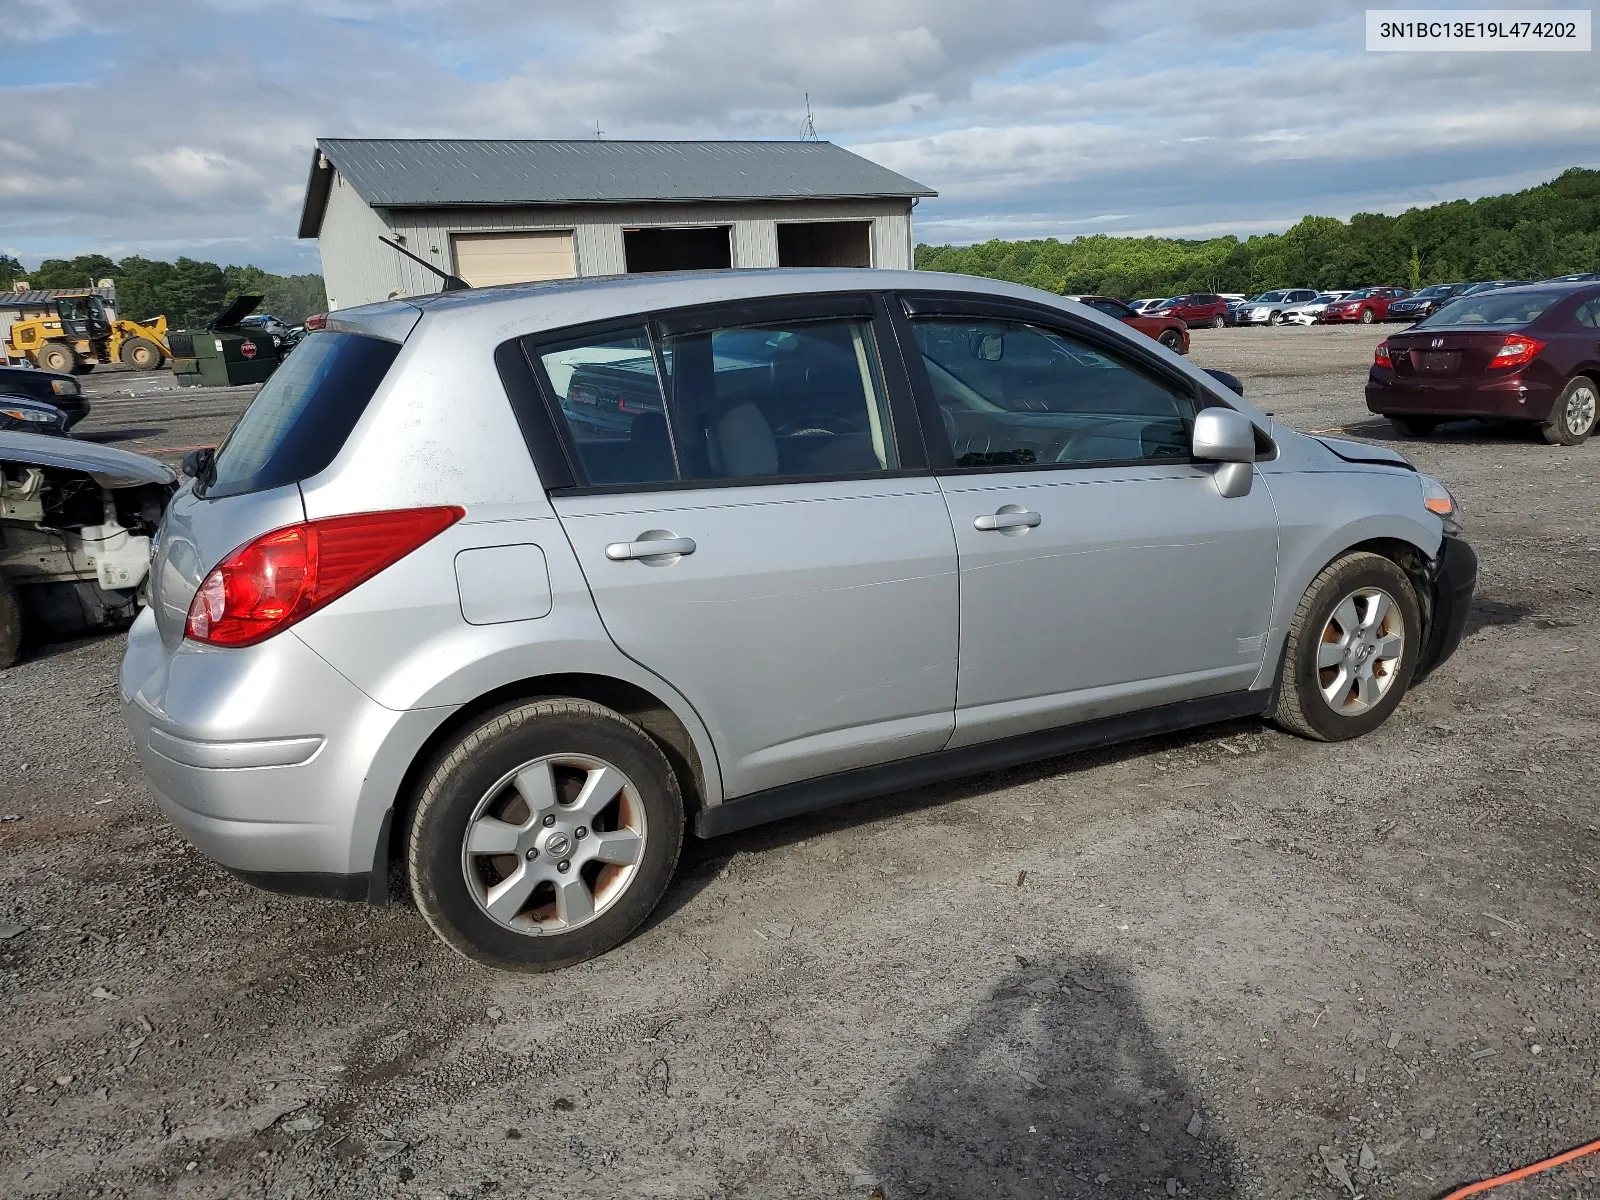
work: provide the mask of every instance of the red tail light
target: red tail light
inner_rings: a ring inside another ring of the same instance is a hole
[[[325,330],[327,323],[328,313],[317,313],[307,317],[304,323],[304,327],[307,332]]]
[[[188,608],[186,637],[205,644],[229,647],[249,646],[281,632],[406,556],[466,515],[459,506],[385,511],[327,518],[292,525],[270,532],[235,550],[206,576]]]
[[[1384,341],[1375,348],[1373,361],[1375,366],[1391,368],[1392,364],[1388,342]]]
[[[1505,337],[1504,343],[1488,364],[1492,368],[1508,368],[1524,365],[1533,359],[1546,345],[1543,341],[1517,334],[1510,334]]]

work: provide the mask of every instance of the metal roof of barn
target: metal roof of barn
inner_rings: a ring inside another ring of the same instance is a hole
[[[637,141],[398,139],[318,139],[298,235],[317,237],[334,168],[372,207],[431,207],[931,197],[937,194],[924,185],[825,141]]]
[[[33,289],[25,291],[0,291],[0,309],[21,309],[48,306],[61,296],[79,296],[88,293],[110,300],[115,298],[115,288],[85,287],[81,288],[47,289]]]

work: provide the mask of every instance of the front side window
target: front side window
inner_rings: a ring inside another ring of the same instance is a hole
[[[776,477],[797,478],[869,473],[898,467],[879,359],[868,318],[838,318],[713,329],[669,337],[663,342],[662,353],[682,479],[708,481]]]
[[[915,319],[913,327],[956,467],[974,468],[1083,465],[1188,457],[1194,405],[1186,392],[1129,365],[1096,346],[1056,331],[1004,319],[940,317]]]

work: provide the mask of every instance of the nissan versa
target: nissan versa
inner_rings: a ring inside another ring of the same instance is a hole
[[[125,716],[163,810],[204,853],[267,888],[381,901],[402,872],[426,921],[454,949],[500,968],[553,969],[608,950],[638,926],[668,887],[687,825],[703,837],[948,777],[1221,720],[1261,714],[1306,737],[1335,741],[1371,732],[1459,642],[1477,572],[1446,488],[1385,449],[1291,432],[1139,332],[1063,298],[995,281],[918,272],[810,270],[717,272],[523,285],[396,301],[331,314],[268,381],[215,456],[199,455],[167,513],[154,560],[149,609],[133,627],[121,674]]]

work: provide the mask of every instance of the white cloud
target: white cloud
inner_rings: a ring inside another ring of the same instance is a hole
[[[916,211],[924,240],[1141,231],[1203,234],[1278,228],[1311,211],[1340,215],[1483,192],[1488,180],[1531,182],[1600,158],[1600,104],[1588,55],[1366,55],[1359,7],[1349,0],[1307,4],[1236,0],[1181,7],[1159,0],[1104,5],[1082,0],[679,0],[593,0],[580,6],[552,0],[333,0],[314,6],[264,7],[252,0],[167,0],[158,19],[115,0],[29,0],[31,45],[0,89],[7,123],[0,135],[0,241],[31,257],[95,249],[257,255],[262,266],[315,269],[315,249],[292,238],[316,136],[585,136],[598,120],[609,137],[794,137],[809,93],[820,133],[940,190]],[[174,53],[172,30],[185,30],[182,53]]]

